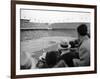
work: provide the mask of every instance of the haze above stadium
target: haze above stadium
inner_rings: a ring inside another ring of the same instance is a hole
[[[43,10],[39,10],[25,9],[21,9],[21,19],[29,19],[31,23],[32,22],[45,23],[53,24],[51,23],[64,23],[65,21],[65,23],[80,22],[84,22],[89,23],[91,18],[90,19],[91,14],[88,12],[78,12],[72,11],[74,12],[68,11],[57,11]]]

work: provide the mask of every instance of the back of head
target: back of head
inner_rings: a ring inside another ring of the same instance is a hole
[[[83,36],[87,35],[87,30],[88,32],[87,27],[87,25],[86,24],[82,24],[77,28],[77,33],[78,31],[79,35]]]
[[[53,66],[57,63],[58,57],[57,55],[58,51],[49,51],[48,53],[47,51],[46,58],[46,64],[51,67],[52,66]]]

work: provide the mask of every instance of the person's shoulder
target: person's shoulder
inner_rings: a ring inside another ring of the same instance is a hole
[[[88,40],[84,40],[83,44],[84,46],[88,46],[89,45],[90,47],[90,39],[86,39]]]
[[[80,48],[85,50],[88,49],[89,51],[90,47],[90,39],[87,39],[86,41],[85,39]]]

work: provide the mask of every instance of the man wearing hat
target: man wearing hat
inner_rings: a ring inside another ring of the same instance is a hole
[[[69,42],[63,42],[65,41],[61,42],[60,47],[59,45],[59,50],[61,54],[61,57],[60,55],[59,60],[64,60],[65,62],[68,66],[69,67],[73,67],[74,66],[73,61],[73,55],[70,51],[70,46],[71,48],[70,44],[67,43]]]

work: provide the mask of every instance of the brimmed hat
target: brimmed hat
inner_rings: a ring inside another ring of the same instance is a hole
[[[71,46],[68,42],[62,41],[59,46],[58,48],[61,49],[69,49]]]

